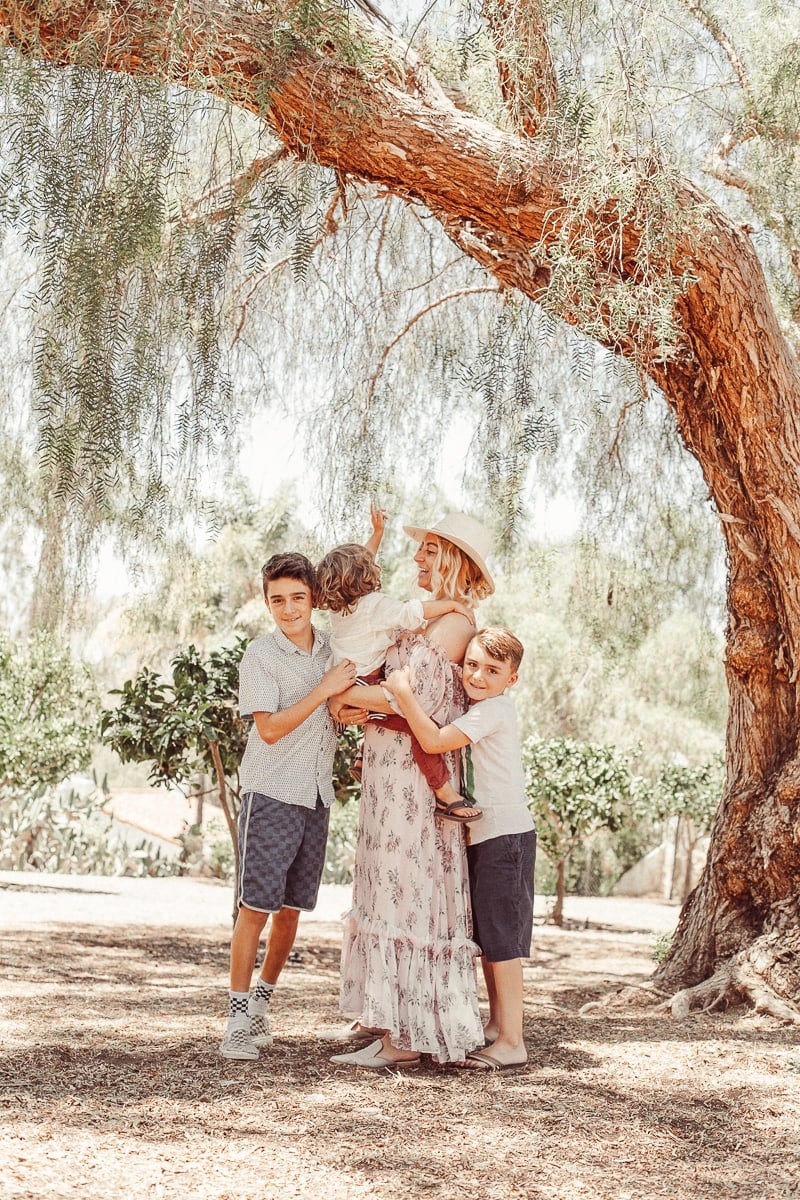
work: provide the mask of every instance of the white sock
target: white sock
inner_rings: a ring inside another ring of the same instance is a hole
[[[265,1015],[274,990],[275,985],[267,983],[259,976],[255,987],[250,994],[249,998],[247,1011],[249,1016],[261,1015]]]
[[[235,1027],[249,1029],[249,1021],[248,1006],[249,992],[237,992],[232,990],[229,992],[230,1002],[228,1024],[229,1029]]]

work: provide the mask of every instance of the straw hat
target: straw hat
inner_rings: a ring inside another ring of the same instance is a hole
[[[492,551],[492,539],[488,530],[479,522],[466,514],[459,512],[453,512],[446,515],[432,525],[421,527],[403,526],[404,531],[418,542],[423,542],[427,534],[432,534],[459,547],[480,570],[489,585],[494,591],[494,582],[485,561],[486,556]]]

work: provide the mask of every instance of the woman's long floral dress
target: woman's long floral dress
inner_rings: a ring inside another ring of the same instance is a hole
[[[474,958],[481,952],[471,939],[471,915],[463,828],[457,822],[433,820],[434,797],[412,757],[409,736],[372,722],[366,726],[360,814],[355,861],[352,910],[346,915],[342,956],[341,1011],[371,1027],[388,1029],[396,1047],[432,1054],[441,1062],[457,1061],[484,1042],[476,988]],[[466,706],[459,671],[441,650],[419,634],[400,632],[387,657],[386,671],[410,662],[412,685],[423,708],[442,726],[461,714]]]

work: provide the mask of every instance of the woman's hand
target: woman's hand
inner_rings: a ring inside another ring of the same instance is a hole
[[[454,601],[452,611],[458,613],[467,619],[474,628],[476,625],[476,616],[474,610],[464,603]]]
[[[328,701],[328,706],[332,719],[339,724],[346,725],[360,725],[366,723],[369,714],[366,709],[353,706],[344,701],[340,695],[331,697]]]

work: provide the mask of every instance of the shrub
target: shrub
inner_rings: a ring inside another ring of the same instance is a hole
[[[539,844],[553,863],[556,874],[556,900],[552,915],[555,924],[562,924],[567,865],[574,850],[594,832],[602,828],[615,831],[621,827],[632,806],[636,787],[626,760],[611,746],[575,742],[564,738],[544,741],[533,738],[524,743],[523,755],[529,804],[536,823]]]

